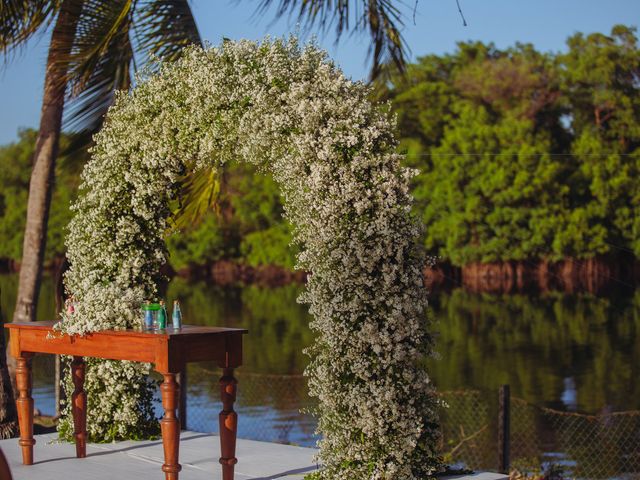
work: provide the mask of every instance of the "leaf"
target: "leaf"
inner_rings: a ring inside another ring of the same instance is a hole
[[[371,74],[373,80],[382,73],[382,66],[388,62],[392,62],[400,71],[404,71],[406,54],[408,47],[400,31],[404,25],[402,13],[398,7],[399,2],[391,0],[261,0],[256,13],[263,14],[273,5],[277,3],[276,12],[276,17],[281,17],[288,12],[293,15],[297,12],[298,21],[305,22],[307,30],[317,26],[325,33],[334,24],[338,42],[345,32],[359,33],[368,31],[373,41],[368,53],[373,59]],[[355,17],[355,22],[351,23],[352,17]]]
[[[202,45],[201,38],[191,10],[186,0],[154,0],[146,2],[140,2],[135,8],[135,32],[138,51],[148,59],[153,56],[161,58],[166,61],[172,61],[177,59],[182,49],[193,44]]]
[[[113,102],[115,90],[128,89],[131,84],[133,51],[129,33],[131,28],[133,0],[118,0],[109,2],[90,0],[84,4],[81,18],[76,31],[67,78],[70,101],[65,112],[65,125],[68,130],[92,132],[97,131],[108,108]],[[88,135],[78,137],[83,141],[89,140]]]
[[[83,147],[90,141],[92,134],[98,130],[117,90],[128,90],[132,84],[137,58],[147,62],[152,55],[163,57],[167,60],[175,60],[184,47],[192,43],[200,43],[199,34],[187,0],[151,0],[147,1],[115,0],[107,2],[103,0],[90,0],[85,3],[74,43],[68,76],[70,101],[65,114],[65,127],[79,133],[69,148],[73,151]]]
[[[22,45],[34,34],[40,29],[45,30],[50,23],[60,7],[60,1],[50,0],[4,0],[0,5],[0,53],[7,53]]]
[[[182,230],[192,228],[200,222],[206,212],[213,209],[217,209],[220,195],[221,183],[218,169],[205,169],[193,171],[187,174],[183,180],[181,190],[179,194],[179,205],[174,209],[171,221],[171,230]]]

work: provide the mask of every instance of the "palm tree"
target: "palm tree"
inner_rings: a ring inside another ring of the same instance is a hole
[[[117,89],[129,89],[137,65],[145,63],[152,55],[171,60],[177,57],[184,46],[201,41],[198,30],[187,0],[4,0],[0,6],[0,54],[8,54],[22,45],[34,35],[53,24],[45,77],[43,102],[30,185],[18,294],[13,318],[14,322],[34,321],[40,284],[55,166],[64,111],[66,126],[80,132],[76,146],[88,143],[91,134],[98,129]],[[402,69],[404,62],[405,44],[400,34],[401,14],[394,0],[340,0],[261,0],[259,8],[266,9],[278,1],[277,16],[298,11],[298,16],[310,27],[317,26],[325,30],[335,23],[338,39],[346,31],[369,31],[372,39],[371,53],[373,58],[372,77],[378,75],[384,62],[391,61]],[[201,185],[191,197],[197,202],[211,202],[216,200],[205,186],[202,194],[202,181],[192,179],[185,182],[187,190],[192,185]],[[0,423],[3,412],[12,410],[0,398]],[[0,362],[0,378],[7,366]],[[353,14],[356,18],[353,28],[349,21]],[[217,179],[209,172],[203,172],[210,179]],[[0,344],[0,356],[4,357],[4,348]],[[189,209],[189,198],[183,205]]]
[[[48,215],[65,100],[71,98],[67,119],[67,127],[79,127],[82,132],[76,145],[87,141],[91,133],[97,130],[116,90],[129,88],[137,59],[147,60],[150,53],[170,60],[179,55],[181,48],[190,43],[201,43],[198,31],[187,0],[9,0],[0,7],[0,53],[5,53],[24,43],[33,35],[55,21],[48,56],[40,127],[31,178],[18,295],[13,321],[34,321],[45,247]],[[338,2],[330,0],[261,0],[259,9],[266,9],[277,2],[277,16],[297,12],[298,17],[310,27],[317,26],[324,30],[335,24],[337,39],[348,30],[358,32],[368,30],[371,36],[372,78],[380,74],[383,63],[392,62],[401,70],[404,66],[406,46],[401,35],[402,15],[395,0],[345,0]],[[355,15],[355,23],[349,23]]]
[[[137,61],[142,64],[152,55],[162,56],[170,60],[176,57],[184,46],[193,43],[200,43],[200,37],[187,0],[149,0],[145,1],[125,0],[11,0],[3,2],[0,12],[0,52],[7,53],[18,47],[36,33],[54,23],[47,62],[40,127],[37,140],[30,186],[18,294],[13,321],[34,321],[46,239],[48,215],[61,127],[66,100],[70,100],[65,118],[67,126],[83,133],[77,137],[84,141],[98,128],[116,90],[129,88]]]
[[[21,0],[4,0],[0,7],[0,53],[8,54],[22,45],[35,34],[53,25],[46,69],[40,127],[37,139],[30,185],[18,295],[13,321],[34,321],[46,238],[49,208],[54,180],[54,173],[65,104],[68,99],[67,126],[77,131],[80,142],[89,138],[91,133],[97,130],[116,90],[129,89],[137,61],[144,63],[152,54],[172,60],[185,45],[200,42],[200,37],[187,0]],[[15,425],[15,409],[10,394],[0,397],[0,427]],[[0,379],[7,378],[5,361],[0,361]],[[4,345],[0,345],[0,358],[5,358]]]

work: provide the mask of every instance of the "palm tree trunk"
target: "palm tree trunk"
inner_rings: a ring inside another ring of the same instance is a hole
[[[13,322],[27,322],[35,320],[37,303],[40,286],[43,258],[46,245],[47,228],[51,198],[55,176],[55,163],[58,152],[59,141],[64,104],[68,58],[72,48],[76,28],[82,9],[82,0],[63,0],[52,34],[47,63],[39,133],[37,139],[30,185],[17,300],[13,318]]]
[[[14,399],[14,391],[7,366],[5,353],[6,349],[4,330],[4,318],[3,313],[0,309],[0,327],[3,331],[0,331],[0,439],[11,438],[17,431],[17,414],[16,405]]]
[[[30,184],[17,302],[13,318],[13,322],[26,322],[35,320],[47,231],[47,227],[51,197],[54,182],[55,162],[58,150],[64,104],[68,58],[72,48],[76,28],[82,9],[82,0],[63,0],[52,35],[47,62],[39,133],[37,138]],[[15,368],[12,357],[7,358],[4,334],[2,330],[0,345],[0,437],[13,436],[16,432],[17,417],[12,385],[15,378]]]

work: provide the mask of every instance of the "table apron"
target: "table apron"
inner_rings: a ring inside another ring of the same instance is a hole
[[[15,357],[34,354],[56,354],[129,361],[153,363],[159,373],[179,373],[184,367],[186,363],[204,361],[215,361],[220,368],[238,368],[242,363],[242,333],[225,335],[207,334],[186,338],[169,338],[165,336],[152,337],[112,335],[106,333],[96,333],[79,336],[60,335],[50,330],[27,330],[13,329],[10,336],[10,344],[11,354]]]
[[[34,353],[72,355],[92,357],[115,360],[126,360],[152,363],[156,361],[156,355],[159,347],[158,343],[146,341],[133,337],[125,339],[116,337],[110,338],[100,335],[74,336],[63,336],[47,338],[48,332],[39,332],[33,331],[26,334],[22,332],[17,335],[13,331],[10,338],[11,351],[14,356],[19,357],[23,352]]]

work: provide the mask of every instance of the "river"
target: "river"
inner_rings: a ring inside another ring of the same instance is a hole
[[[494,434],[485,434],[482,447],[464,439],[487,424],[494,431],[499,385],[510,384],[512,397],[512,441],[523,442],[521,457],[536,456],[543,465],[559,464],[576,476],[599,478],[619,477],[639,465],[618,447],[611,447],[614,466],[605,471],[590,472],[585,463],[595,453],[569,451],[579,441],[572,438],[560,444],[567,427],[557,419],[576,418],[571,428],[589,439],[590,418],[570,415],[581,413],[600,415],[640,409],[640,327],[640,292],[625,288],[605,298],[586,294],[549,293],[496,295],[470,293],[460,288],[431,294],[430,313],[437,336],[438,358],[429,362],[430,375],[450,407],[442,413],[446,440],[443,451],[453,446],[452,462],[464,463],[475,468],[491,468],[495,461]],[[168,284],[167,300],[180,299],[185,323],[247,328],[244,365],[239,371],[239,435],[250,438],[312,446],[314,423],[311,417],[298,411],[310,405],[302,375],[307,359],[301,351],[313,341],[306,307],[295,302],[303,286],[222,288],[177,277]],[[213,364],[190,365],[189,374],[187,427],[204,432],[217,430],[218,394],[214,381],[218,373]],[[49,356],[34,359],[34,396],[37,408],[48,414],[54,413],[53,362]],[[0,305],[7,318],[15,303],[17,274],[0,275]],[[44,277],[37,319],[53,319],[55,309],[53,281]],[[633,416],[624,425],[632,440],[640,438],[640,427]],[[517,459],[520,446],[512,445],[512,457]],[[540,408],[552,409],[569,415],[562,416]],[[546,438],[552,430],[553,441]]]

